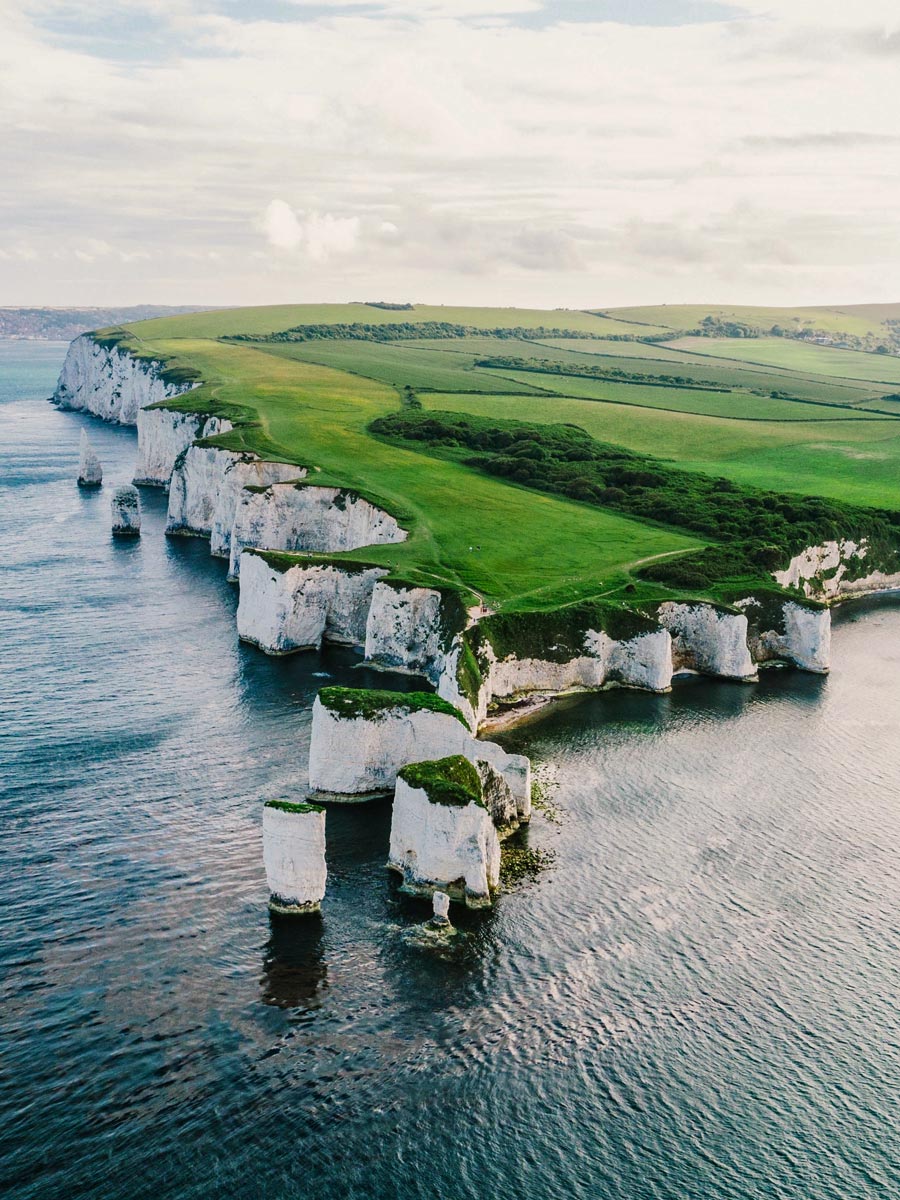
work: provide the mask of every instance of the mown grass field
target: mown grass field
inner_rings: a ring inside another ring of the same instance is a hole
[[[363,303],[342,304],[264,306],[246,309],[225,309],[140,322],[140,335],[147,340],[156,337],[217,338],[239,334],[266,334],[306,324],[350,323],[387,324],[408,321],[436,321],[467,325],[488,329],[502,327],[569,329],[592,333],[599,338],[614,333],[644,334],[655,331],[623,321],[612,321],[578,310],[544,310],[416,305],[410,309],[385,308]]]
[[[557,422],[576,424],[599,440],[656,456],[688,469],[774,490],[829,497],[877,507],[900,507],[900,424],[895,420],[802,421],[798,422],[732,421],[676,411],[633,407],[557,397],[498,396],[439,394],[423,396],[425,407],[546,423]]]
[[[685,338],[671,342],[673,347],[718,358],[728,358],[750,363],[786,368],[796,372],[803,372],[843,379],[900,385],[900,360],[889,355],[873,354],[797,342],[781,338],[735,339]]]
[[[654,456],[673,465],[747,485],[893,509],[900,508],[900,402],[881,398],[900,387],[900,358],[819,347],[784,338],[698,338],[669,345],[609,340],[610,332],[640,337],[675,316],[675,310],[643,309],[616,314],[619,324],[587,313],[430,307],[397,310],[354,304],[280,307],[191,314],[139,323],[128,335],[141,353],[161,355],[198,371],[205,385],[175,404],[200,409],[212,403],[237,406],[247,419],[217,443],[310,467],[312,481],[353,487],[395,513],[411,531],[408,543],[358,552],[355,557],[383,563],[410,578],[465,586],[499,608],[553,607],[576,599],[618,592],[646,560],[688,552],[704,542],[681,529],[623,516],[599,505],[528,490],[519,484],[475,471],[460,459],[439,457],[372,437],[368,424],[408,403],[408,388],[424,407],[520,421],[576,424],[600,441]],[[480,328],[564,328],[594,334],[590,339],[479,336],[376,342],[347,337],[313,341],[228,343],[217,339],[242,333],[258,337],[311,324],[397,324],[424,320]],[[500,357],[560,363],[563,370],[621,370],[636,377],[629,380],[480,365],[481,360]],[[859,329],[881,327],[882,309],[853,317]],[[678,375],[697,384],[675,388],[660,377]],[[758,310],[759,318],[778,320],[778,310]],[[714,309],[687,313],[697,321]]]

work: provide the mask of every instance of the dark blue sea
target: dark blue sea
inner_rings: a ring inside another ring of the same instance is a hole
[[[753,686],[694,680],[661,697],[620,690],[565,704],[505,738],[532,756],[560,812],[560,824],[538,815],[527,837],[556,863],[487,914],[468,915],[469,949],[455,962],[432,958],[400,936],[428,910],[399,896],[385,865],[390,818],[386,803],[328,811],[329,886],[321,920],[270,920],[261,858],[260,811],[264,798],[303,792],[312,695],[325,682],[382,683],[349,652],[272,659],[236,641],[236,593],[202,541],[164,538],[165,496],[144,488],[144,536],[137,542],[111,540],[108,497],[133,472],[135,434],[47,404],[66,347],[56,343],[0,342],[0,1190],[15,1200],[344,1200],[861,1200],[900,1196],[897,1123],[900,1067],[900,609],[873,605],[845,616],[835,631],[833,673],[826,678],[775,670]],[[99,492],[75,488],[78,436],[87,427],[107,471]]]

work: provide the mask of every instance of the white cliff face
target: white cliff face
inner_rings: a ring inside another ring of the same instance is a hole
[[[53,399],[62,408],[89,412],[112,422],[135,425],[139,409],[190,390],[197,385],[190,383],[167,383],[160,378],[160,364],[154,361],[139,359],[118,348],[104,348],[87,334],[75,339],[69,347]]]
[[[751,597],[737,602],[737,606],[747,613],[749,624],[748,639],[751,655],[755,663],[784,662],[814,673],[827,673],[830,667],[831,614],[829,609],[813,609],[788,600],[783,604],[781,618],[776,629],[766,629],[765,617],[759,614],[760,604]]]
[[[374,718],[340,716],[326,707],[318,696],[313,706],[309,770],[310,790],[350,801],[390,792],[394,786],[398,771],[409,763],[461,755],[473,762],[485,761],[501,775],[511,790],[521,811],[528,809],[531,789],[530,764],[525,756],[508,754],[494,743],[476,739],[455,716],[429,710],[411,710],[403,707],[403,695],[398,693],[396,706],[385,709]]]
[[[319,807],[304,804],[278,807],[278,802],[270,802],[263,808],[263,857],[270,897],[270,907],[279,912],[304,913],[319,911],[325,892],[327,874],[325,854],[325,811]]]
[[[79,471],[77,479],[78,484],[83,487],[96,487],[101,485],[103,472],[101,463],[87,436],[86,431],[82,429],[80,436],[79,455]]]
[[[140,536],[141,514],[139,493],[134,485],[125,485],[117,488],[114,493],[111,502],[112,531],[114,535],[123,536]]]
[[[660,605],[658,612],[660,622],[672,635],[673,666],[675,670],[686,670],[739,680],[752,680],[757,674],[750,655],[747,638],[748,625],[746,616],[721,610],[710,604],[686,604],[666,602]]]
[[[239,574],[241,552],[247,547],[319,553],[337,553],[376,544],[395,543],[405,540],[407,534],[392,516],[354,493],[343,489],[300,484],[274,483],[263,491],[242,491],[239,497],[231,537],[229,575],[235,579]]]
[[[140,409],[137,414],[138,455],[133,482],[140,485],[168,487],[177,458],[196,440],[216,436],[232,429],[232,423],[224,419],[163,409]]]
[[[425,674],[435,680],[443,666],[443,654],[441,648],[441,593],[436,590],[380,581],[374,588],[365,629],[365,658],[379,664]]]
[[[439,676],[434,680],[438,694],[460,709],[475,728],[485,720],[490,703],[496,699],[507,700],[531,694],[552,696],[575,690],[596,690],[613,684],[655,691],[666,691],[671,686],[672,668],[671,637],[667,630],[663,628],[617,642],[604,632],[587,630],[585,634],[583,654],[562,662],[511,655],[499,660],[488,642],[483,649],[482,673],[483,681],[476,702],[462,694],[457,679],[457,668],[461,647],[458,637],[451,651],[442,662]]]
[[[379,577],[387,572],[383,567],[354,571],[323,565],[298,565],[282,572],[273,568],[260,555],[247,551],[241,555],[240,598],[237,614],[238,636],[271,654],[283,654],[302,649],[320,647],[323,641],[362,646],[365,638],[367,617],[373,590]]]
[[[499,885],[500,841],[488,811],[476,803],[459,806],[432,802],[424,789],[412,787],[398,777],[394,797],[388,866],[403,874],[403,890],[413,894],[428,895],[441,891],[473,908],[485,907],[491,905],[491,891]]]
[[[220,557],[230,557],[231,535],[241,491],[245,486],[265,487],[271,483],[297,479],[306,473],[303,469],[289,464],[263,461],[251,454],[191,445],[179,459],[171,478],[166,534],[182,533],[210,537],[210,554]]]
[[[773,577],[784,587],[800,588],[806,596],[813,598],[832,599],[887,590],[900,590],[900,573],[886,573],[877,569],[849,580],[846,576],[852,567],[855,576],[859,569],[859,562],[867,558],[868,550],[865,539],[858,543],[846,539],[840,542],[832,541],[807,548],[792,559],[786,570],[773,572]]]

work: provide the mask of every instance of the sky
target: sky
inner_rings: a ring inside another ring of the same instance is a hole
[[[795,304],[900,301],[900,2],[891,0],[257,0],[0,0],[0,305],[241,304],[359,300],[577,308],[678,302]]]

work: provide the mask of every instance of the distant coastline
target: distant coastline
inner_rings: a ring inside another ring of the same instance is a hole
[[[178,306],[140,305],[117,307],[0,307],[0,338],[24,340],[70,341],[81,334],[96,328],[128,322],[202,311],[205,306],[198,305]]]

